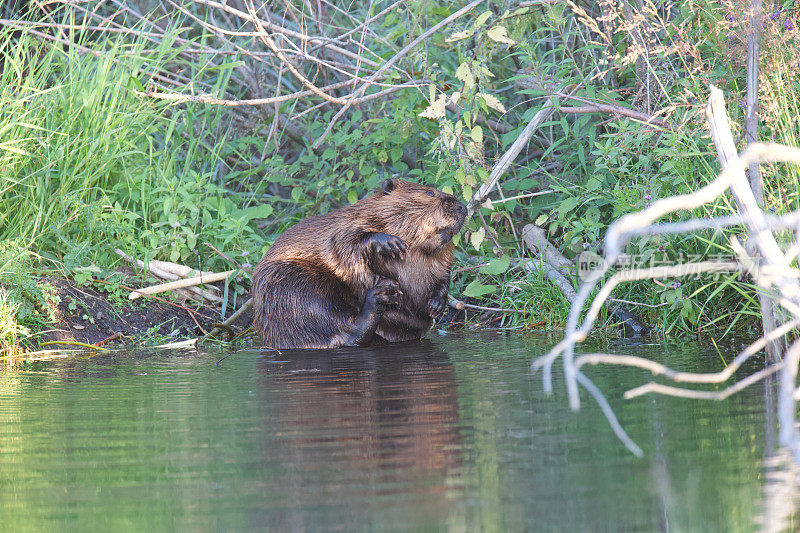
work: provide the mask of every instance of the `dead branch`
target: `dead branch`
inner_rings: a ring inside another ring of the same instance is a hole
[[[180,93],[167,93],[152,91],[138,91],[133,91],[137,96],[151,98],[179,103],[191,102],[232,107],[243,106],[257,106],[281,103],[306,97],[319,93],[314,90],[301,91],[289,94],[264,98],[236,100],[224,99],[205,94],[195,95]],[[414,81],[396,85],[391,85],[388,89],[356,99],[353,103],[358,104],[380,98],[404,88],[420,87],[426,84]],[[351,80],[330,85],[325,87],[316,88],[320,91],[330,90],[339,88],[352,84]],[[327,101],[334,103],[341,101],[349,101],[350,95],[335,101],[326,98]]]
[[[644,113],[631,109],[612,104],[606,104],[598,102],[572,94],[566,94],[556,91],[555,95],[563,98],[580,102],[586,104],[585,106],[559,108],[562,112],[582,113],[600,112],[624,116],[640,121],[647,124],[654,125],[670,130],[674,128],[666,121],[655,116]]]
[[[194,286],[204,284],[225,280],[238,270],[230,270],[218,273],[213,273],[209,275],[202,275],[190,278],[178,280],[166,283],[133,290],[129,295],[129,299],[134,300],[146,295],[151,295]],[[214,296],[214,301],[220,301],[219,297]]]
[[[221,322],[222,327],[215,326],[211,331],[206,334],[206,337],[211,337],[215,336],[221,332],[225,327],[229,327],[239,318],[251,308],[253,304],[253,300],[252,298],[247,301],[235,312],[227,319],[222,323]]]
[[[579,409],[578,385],[592,392],[597,389],[580,370],[581,365],[602,363],[635,366],[676,381],[699,383],[718,383],[729,379],[742,363],[767,345],[800,325],[800,270],[792,266],[796,250],[800,250],[800,243],[795,242],[786,253],[782,251],[773,233],[800,215],[797,211],[777,218],[761,211],[744,171],[750,163],[761,161],[783,161],[800,162],[800,149],[773,144],[751,144],[741,155],[735,152],[721,92],[712,86],[707,111],[711,131],[723,162],[723,170],[715,180],[695,192],[659,200],[645,210],[622,217],[609,228],[606,236],[604,261],[582,284],[570,312],[564,339],[532,364],[533,369],[542,369],[545,391],[551,391],[551,366],[557,357],[562,356],[570,406],[575,410]],[[574,349],[591,330],[600,308],[618,284],[627,281],[713,272],[747,270],[759,286],[774,289],[780,296],[776,303],[794,319],[765,334],[742,352],[723,371],[713,374],[697,374],[676,372],[660,364],[633,357],[607,354],[588,354],[575,358]],[[734,237],[730,246],[737,251],[737,262],[708,261],[688,264],[618,271],[605,282],[593,300],[580,327],[578,323],[579,316],[590,295],[620,257],[625,246],[635,234],[669,233],[732,225],[744,224],[754,248],[760,253],[759,261],[748,260],[743,248]],[[649,392],[701,399],[723,399],[773,373],[780,372],[779,413],[781,444],[791,450],[800,463],[800,435],[794,425],[796,377],[800,354],[800,341],[793,344],[785,355],[783,364],[770,366],[743,379],[722,391],[699,391],[651,383],[626,392],[626,399]],[[691,210],[713,201],[728,190],[732,191],[741,214],[721,220],[694,219],[682,223],[654,224],[662,216],[682,210]],[[604,410],[615,432],[630,448],[628,440],[619,433],[616,421]]]

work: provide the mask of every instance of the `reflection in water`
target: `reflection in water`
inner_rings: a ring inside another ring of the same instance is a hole
[[[797,506],[800,495],[798,491],[798,476],[800,472],[790,453],[786,450],[777,447],[776,430],[777,412],[776,399],[777,377],[772,374],[765,379],[764,387],[765,423],[765,440],[763,501],[760,512],[755,521],[761,526],[761,531],[772,533],[797,530]]]
[[[0,531],[86,530],[91,531],[384,531],[754,531],[754,517],[765,531],[798,530],[796,476],[772,456],[774,433],[763,432],[774,424],[773,384],[754,386],[722,402],[700,402],[654,396],[626,402],[621,393],[643,381],[638,369],[591,368],[591,377],[608,396],[623,424],[646,451],[645,459],[636,459],[618,443],[599,409],[588,404],[578,413],[569,412],[562,383],[557,381],[551,398],[541,392],[541,379],[528,373],[531,357],[548,349],[554,340],[529,336],[473,333],[438,337],[432,341],[363,349],[275,354],[246,349],[214,365],[225,354],[194,352],[120,352],[34,364],[0,373]],[[688,371],[718,370],[719,354],[688,343],[673,345],[623,347],[628,352]]]
[[[285,473],[281,485],[293,509],[283,516],[271,515],[270,526],[298,530],[318,520],[306,517],[309,508],[362,498],[384,498],[384,513],[397,501],[416,500],[417,520],[424,524],[442,523],[452,511],[452,502],[460,484],[458,473],[462,460],[455,372],[452,363],[439,346],[427,341],[373,348],[344,348],[335,350],[287,351],[280,355],[266,354],[258,363],[259,403],[263,408],[264,424],[270,426],[274,436],[263,443],[264,461],[272,462],[279,458]],[[369,518],[351,511],[340,518],[337,525],[347,529],[364,525]],[[329,461],[336,461],[337,467],[332,474],[328,469]]]

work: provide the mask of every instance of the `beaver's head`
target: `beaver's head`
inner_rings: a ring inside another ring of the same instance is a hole
[[[402,238],[410,245],[431,253],[450,243],[454,235],[459,232],[466,218],[467,208],[453,196],[428,186],[397,179],[388,179],[382,183],[374,198],[385,227],[384,231]]]

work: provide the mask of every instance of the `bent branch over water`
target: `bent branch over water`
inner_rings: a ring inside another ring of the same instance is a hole
[[[675,382],[694,383],[723,383],[753,355],[800,326],[800,269],[796,266],[800,251],[800,242],[796,235],[784,252],[776,238],[777,231],[798,226],[799,210],[776,218],[763,211],[745,174],[748,165],[764,162],[800,162],[800,149],[784,145],[752,143],[741,155],[736,152],[721,91],[712,86],[706,110],[711,132],[724,169],[715,180],[697,191],[660,200],[645,210],[624,216],[610,227],[605,238],[605,253],[602,263],[582,284],[573,303],[563,340],[532,363],[532,370],[542,370],[545,392],[552,391],[552,365],[558,357],[562,358],[570,406],[576,411],[580,408],[579,385],[585,388],[599,404],[615,433],[632,453],[641,457],[642,452],[620,425],[602,393],[580,369],[584,364],[609,364],[638,367]],[[782,313],[784,322],[745,348],[722,372],[708,374],[679,372],[658,363],[634,356],[607,354],[586,354],[575,357],[575,348],[591,331],[601,307],[609,298],[617,285],[628,281],[732,271],[747,272]],[[602,281],[620,259],[626,245],[634,236],[656,234],[678,234],[705,229],[717,229],[735,224],[741,225],[748,239],[748,246],[757,256],[755,261],[734,236],[730,244],[737,256],[734,262],[710,261],[616,272],[601,285]],[[783,362],[768,362],[769,366],[746,377],[721,391],[706,391],[675,387],[652,382],[625,392],[626,400],[649,392],[696,399],[721,400],[774,373],[780,373],[780,389],[778,402],[779,442],[791,452],[800,465],[800,434],[795,427],[795,401],[800,395],[796,382],[798,364],[800,360],[800,341],[795,341],[783,355]],[[728,191],[732,193],[741,214],[726,219],[696,218],[681,223],[657,223],[658,219],[668,214],[694,209],[714,201]],[[581,311],[598,285],[597,292],[580,326],[578,325]]]

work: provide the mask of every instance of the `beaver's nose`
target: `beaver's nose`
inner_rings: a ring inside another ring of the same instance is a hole
[[[462,214],[466,215],[467,211],[467,207],[462,203],[460,202],[456,202],[455,209],[458,212]]]

